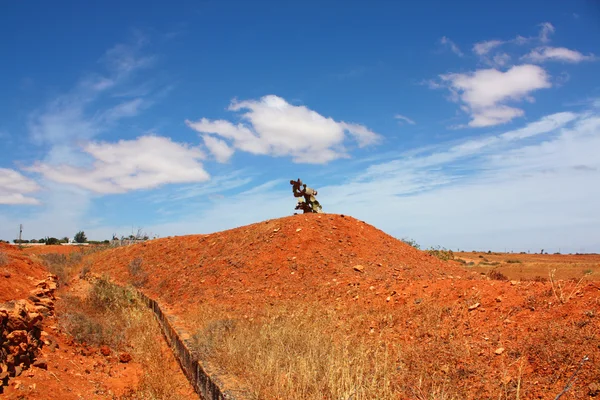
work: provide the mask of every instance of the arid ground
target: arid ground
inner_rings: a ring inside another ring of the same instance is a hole
[[[1,246],[7,260],[0,268],[1,302],[24,298],[50,270],[59,277],[55,314],[44,319],[43,329],[59,346],[43,346],[40,355],[48,360],[48,369],[32,367],[7,380],[6,398],[168,398],[193,398],[193,393],[162,340],[153,320],[136,302],[132,286],[158,301],[169,313],[175,314],[194,339],[195,350],[225,377],[256,399],[549,399],[563,393],[561,399],[585,399],[600,395],[600,255],[545,255],[455,252],[455,260],[444,261],[408,245],[363,222],[344,215],[311,214],[275,219],[214,234],[164,238],[120,248],[76,250],[50,246],[22,250]],[[121,362],[123,352],[132,357],[131,361]],[[138,341],[146,330],[152,338]],[[161,393],[160,386],[172,385]]]

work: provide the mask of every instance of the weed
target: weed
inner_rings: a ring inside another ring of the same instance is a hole
[[[132,279],[132,283],[134,286],[139,288],[144,286],[148,280],[148,273],[144,270],[142,266],[143,260],[139,257],[132,260],[128,265],[128,269]]]
[[[594,272],[593,271],[592,269],[587,269],[583,271],[583,274],[586,275],[590,275]]]
[[[466,260],[459,258],[455,258],[454,261],[456,261],[464,265],[468,264],[467,263]]]
[[[412,247],[417,248],[415,249],[420,249],[420,245],[416,242],[416,240],[409,238],[404,238],[400,240]]]
[[[51,253],[40,255],[48,270],[59,278],[59,284],[67,286],[73,275],[77,264],[81,259],[77,257],[67,256],[64,254]]]
[[[91,270],[91,262],[87,261],[85,264],[82,268],[79,274],[79,278],[81,279],[85,279],[87,275]]]
[[[487,275],[489,278],[493,280],[506,281],[508,280],[507,276],[502,273],[496,269],[493,269],[489,271]]]
[[[507,262],[505,263],[514,264],[520,264],[523,262],[517,259],[509,259],[505,261]]]
[[[0,266],[3,266],[8,264],[9,260],[8,256],[3,252],[0,252]]]
[[[427,253],[444,261],[453,260],[454,258],[454,254],[452,250],[446,249],[442,247],[438,246],[439,247],[433,247],[425,251],[427,252]]]
[[[555,279],[556,268],[549,273],[549,279],[551,283],[553,293],[556,298],[560,303],[564,304],[567,302],[578,292],[582,285],[583,280],[588,276],[586,274],[577,281],[573,282],[566,282]]]
[[[501,264],[500,262],[493,262],[483,261],[479,263],[479,265],[490,266],[497,266]]]

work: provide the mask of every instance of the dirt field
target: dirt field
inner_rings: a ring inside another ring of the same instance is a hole
[[[487,273],[492,269],[502,273],[512,280],[548,279],[553,270],[555,279],[579,279],[586,275],[591,280],[600,280],[600,254],[569,255],[549,254],[529,254],[460,252],[455,254],[455,258],[464,260],[467,264],[474,263],[466,266],[473,270],[483,273]]]

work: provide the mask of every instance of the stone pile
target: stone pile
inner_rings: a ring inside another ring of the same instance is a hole
[[[36,359],[40,348],[44,343],[42,339],[42,318],[52,315],[54,311],[55,293],[58,278],[50,273],[46,279],[38,282],[35,289],[31,291],[27,299],[11,301],[0,305],[0,393],[2,393],[2,387],[8,384],[8,378],[21,375],[22,371],[32,366],[47,368],[46,361]]]

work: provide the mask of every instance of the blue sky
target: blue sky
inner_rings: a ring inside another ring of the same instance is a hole
[[[157,236],[205,233],[292,214],[295,204],[288,181],[300,177],[318,192],[325,212],[351,214],[399,238],[412,237],[424,246],[439,245],[455,249],[600,251],[600,74],[600,7],[593,1],[319,2],[223,1],[183,2],[55,2],[33,1],[5,4],[0,15],[0,54],[0,239],[13,240],[23,222],[25,238],[70,236],[82,229],[94,240],[129,234],[139,228]]]

